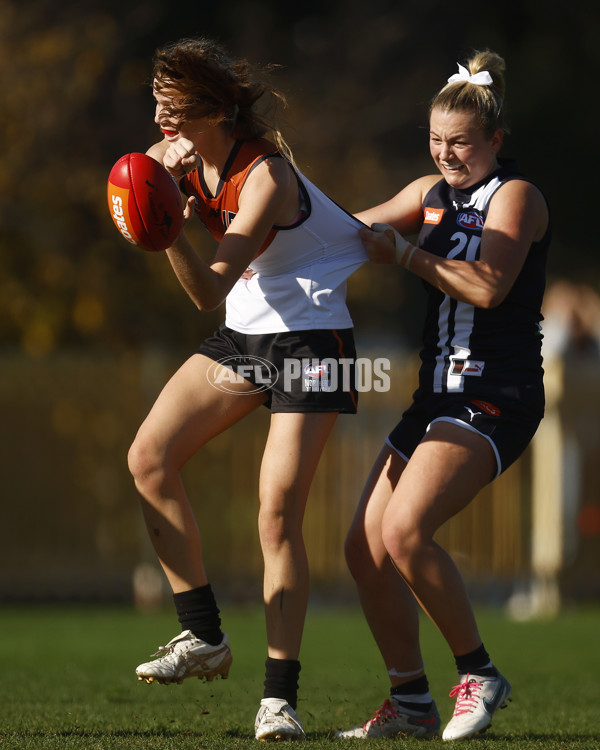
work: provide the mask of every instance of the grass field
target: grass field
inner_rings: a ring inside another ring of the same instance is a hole
[[[265,652],[262,611],[222,607],[222,617],[234,651],[234,663],[228,680],[217,680],[209,684],[190,679],[179,686],[147,685],[136,680],[133,668],[179,630],[172,612],[145,615],[121,608],[35,607],[4,608],[1,614],[0,750],[56,748],[219,750],[265,747],[253,740],[253,722],[262,692]],[[508,709],[497,714],[492,729],[467,744],[474,750],[516,750],[568,748],[588,750],[600,749],[600,608],[565,613],[553,621],[512,622],[499,612],[479,612],[480,626],[499,666],[512,683],[514,700]],[[298,710],[308,732],[307,748],[356,748],[365,742],[334,740],[334,731],[363,722],[388,694],[387,678],[360,612],[353,609],[312,609],[307,620],[302,657],[301,694]],[[452,701],[446,696],[455,681],[454,667],[444,642],[427,620],[423,622],[423,639],[429,680],[444,722],[452,713]],[[369,748],[390,747],[465,748],[465,744],[398,740],[368,740]]]

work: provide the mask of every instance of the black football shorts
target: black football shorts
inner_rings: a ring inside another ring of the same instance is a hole
[[[417,392],[414,402],[404,413],[401,420],[388,436],[386,443],[407,461],[432,424],[437,421],[446,421],[478,433],[488,440],[495,453],[497,465],[497,476],[508,468],[524,451],[535,434],[543,415],[543,406],[534,409],[524,401],[499,396],[480,398],[462,393],[458,394],[421,394]]]
[[[197,351],[228,369],[216,368],[213,386],[225,390],[239,377],[255,385],[253,390],[265,393],[265,405],[273,412],[325,412],[356,413],[358,396],[355,384],[355,369],[356,353],[352,329],[332,330],[305,330],[263,334],[242,334],[223,325],[200,345]]]

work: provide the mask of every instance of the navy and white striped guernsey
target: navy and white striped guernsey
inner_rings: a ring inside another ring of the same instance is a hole
[[[483,309],[451,298],[425,282],[428,299],[421,354],[420,389],[430,393],[501,394],[519,399],[527,392],[532,396],[537,392],[543,401],[541,342],[541,307],[545,284],[545,267],[551,231],[549,226],[542,240],[532,244],[523,267],[505,300],[494,309]],[[454,189],[443,178],[428,192],[423,203],[424,218],[417,245],[432,254],[450,259],[475,260],[479,257],[481,237],[491,199],[500,186],[512,179],[529,180],[521,175],[515,162],[501,159],[497,170],[475,185],[464,190]]]

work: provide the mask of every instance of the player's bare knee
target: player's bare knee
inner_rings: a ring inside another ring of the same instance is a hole
[[[276,518],[272,516],[267,518],[263,517],[259,517],[259,535],[262,548],[279,548],[284,544],[288,536],[285,521],[282,517]]]
[[[127,456],[128,469],[134,479],[137,477],[142,475],[143,453],[140,447],[139,440],[136,438],[130,447]]]
[[[159,491],[164,479],[164,469],[163,464],[159,457],[142,439],[136,438],[130,448],[128,455],[128,464],[129,470],[133,478],[137,489],[144,496],[151,496]]]
[[[296,537],[301,537],[302,533],[302,526],[301,519],[295,522],[293,514],[287,513],[279,507],[274,508],[261,506],[258,519],[259,536],[263,550],[269,549],[276,550],[292,540]]]
[[[422,536],[415,530],[403,529],[393,525],[383,526],[382,533],[382,541],[390,557],[397,569],[401,572],[410,572],[415,558],[423,544]]]

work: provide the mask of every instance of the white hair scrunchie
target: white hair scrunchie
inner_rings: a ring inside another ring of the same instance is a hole
[[[493,79],[488,71],[481,71],[470,76],[468,69],[458,63],[459,73],[453,75],[448,79],[448,83],[461,82],[466,82],[478,85],[489,85],[493,83]]]

